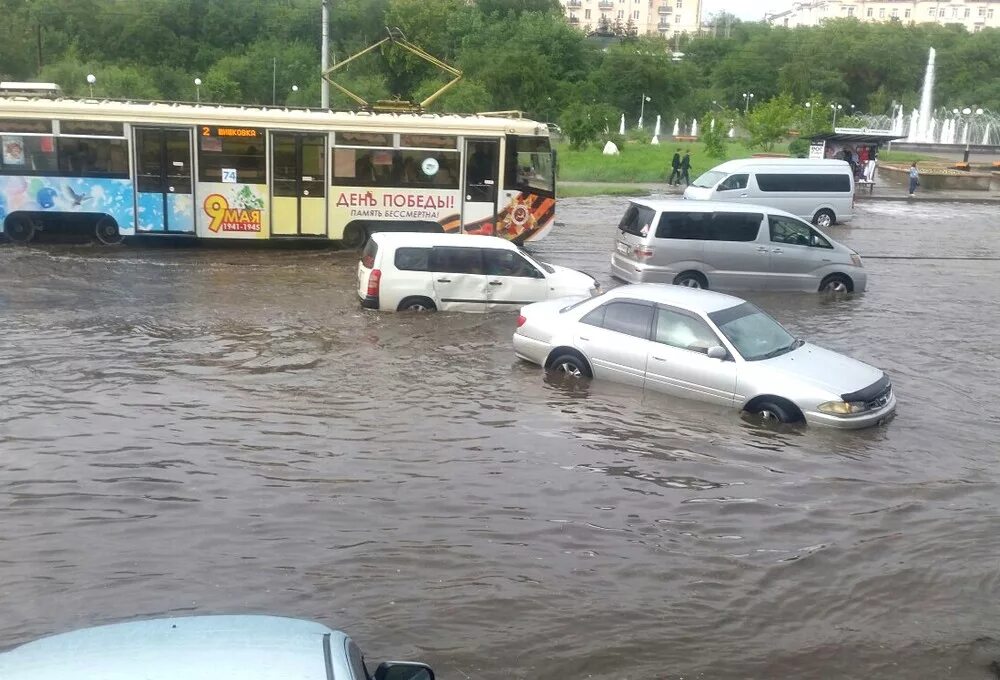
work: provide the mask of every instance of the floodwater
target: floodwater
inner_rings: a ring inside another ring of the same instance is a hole
[[[565,384],[513,359],[510,343],[516,315],[385,315],[360,310],[353,289],[356,254],[326,251],[282,252],[49,245],[0,248],[0,647],[52,632],[136,617],[227,612],[268,612],[317,619],[352,633],[371,659],[411,657],[432,662],[441,678],[992,678],[989,664],[1000,657],[1000,357],[1000,217],[993,206],[877,203],[862,205],[857,221],[830,231],[866,256],[871,292],[839,301],[812,295],[760,295],[753,298],[799,335],[887,369],[899,396],[899,415],[885,427],[856,433],[802,427],[765,431],[728,410],[606,384]],[[608,258],[622,199],[564,199],[558,216],[565,225],[533,249],[545,260],[587,270],[609,284]]]

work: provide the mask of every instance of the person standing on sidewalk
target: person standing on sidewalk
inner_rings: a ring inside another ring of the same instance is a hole
[[[917,162],[913,160],[909,173],[909,196],[913,197],[916,189],[919,185],[919,172],[917,168]]]
[[[678,148],[673,156],[671,163],[672,172],[668,181],[669,185],[673,185],[679,181],[681,176],[680,168],[681,164],[681,160],[680,149]]]
[[[691,160],[690,157],[690,151],[686,150],[683,158],[680,163],[681,176],[678,183],[682,180],[686,183],[687,187],[691,185],[689,173]]]

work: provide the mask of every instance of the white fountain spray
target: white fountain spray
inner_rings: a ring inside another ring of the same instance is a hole
[[[919,124],[915,141],[920,142],[933,142],[933,130],[931,121],[935,75],[936,50],[930,47],[924,81],[919,112]]]

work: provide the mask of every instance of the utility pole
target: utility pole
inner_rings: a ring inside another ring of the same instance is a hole
[[[322,33],[321,56],[321,73],[325,74],[329,67],[329,2],[332,0],[321,0],[322,10]],[[329,83],[325,77],[321,77],[321,107],[325,109],[329,108]]]

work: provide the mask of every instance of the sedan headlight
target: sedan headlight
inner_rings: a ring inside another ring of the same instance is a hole
[[[855,252],[851,252],[851,258],[852,264],[860,268],[864,266],[861,258],[859,254]]]
[[[864,402],[829,401],[821,404],[817,407],[820,412],[831,415],[840,416],[845,416],[860,413],[866,410]]]

